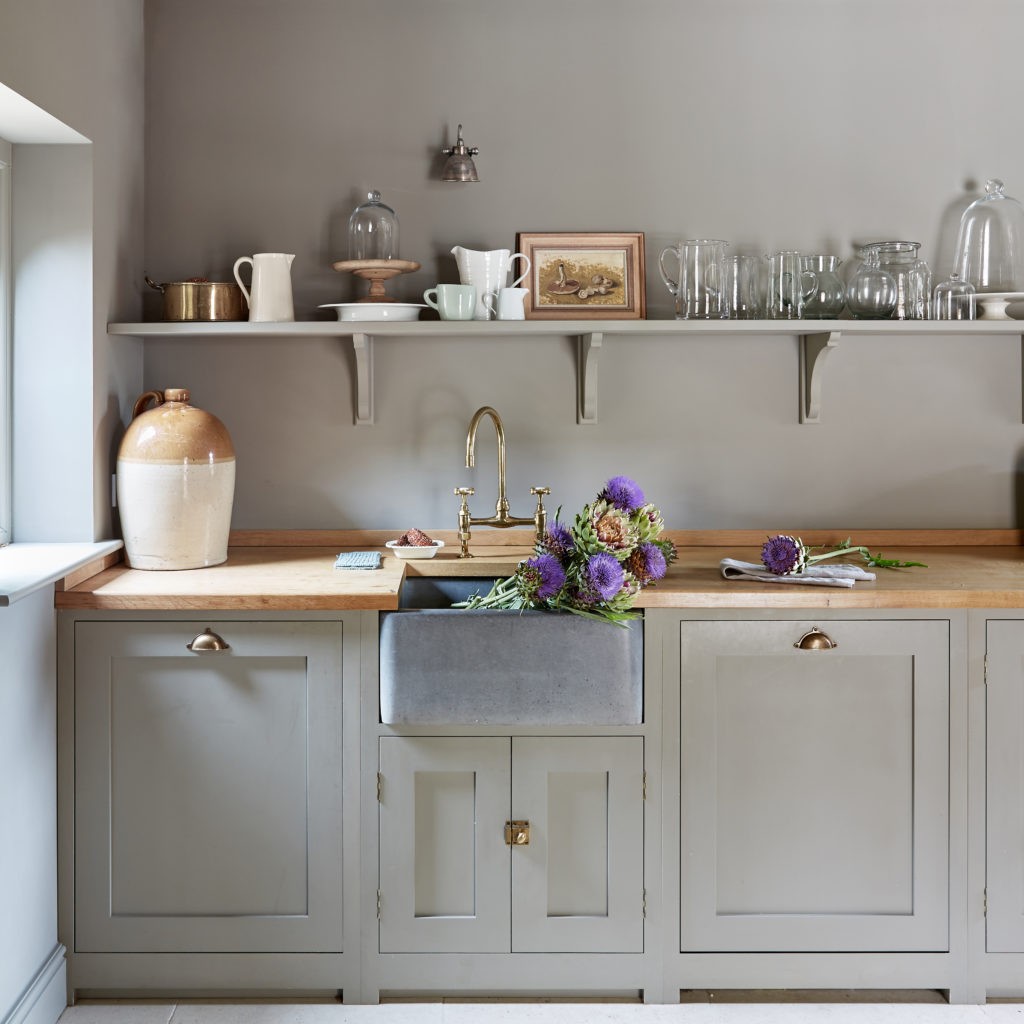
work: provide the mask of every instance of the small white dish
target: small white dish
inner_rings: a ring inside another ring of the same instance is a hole
[[[1013,315],[1020,310],[1020,304],[1024,303],[1024,292],[1005,292],[1001,293],[989,292],[976,292],[977,319],[1018,319],[1021,317]],[[1010,309],[1011,305],[1015,307],[1011,313]]]
[[[426,559],[434,557],[438,550],[444,547],[444,542],[436,539],[431,546],[420,546],[400,545],[393,541],[386,542],[385,546],[401,559]]]
[[[356,302],[348,303],[321,304],[318,308],[335,309],[339,321],[414,321],[418,319],[420,310],[427,308],[425,304],[409,303],[377,303]]]

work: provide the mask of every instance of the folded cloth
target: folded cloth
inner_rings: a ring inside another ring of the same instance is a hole
[[[379,552],[373,551],[355,551],[340,553],[337,557],[334,567],[345,569],[378,569],[381,565],[381,557]]]
[[[720,564],[722,575],[729,580],[748,580],[773,583],[787,583],[819,586],[852,587],[857,580],[874,581],[877,575],[852,564],[845,563],[819,564],[806,568],[802,573],[793,575],[780,575],[773,573],[760,563],[751,563],[723,557]]]

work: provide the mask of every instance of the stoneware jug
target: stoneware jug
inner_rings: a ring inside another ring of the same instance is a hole
[[[184,389],[145,392],[135,403],[132,419],[121,442],[116,465],[117,499],[128,563],[132,568],[151,570],[191,569],[219,564],[226,560],[235,480],[235,454],[228,431],[218,418],[189,404],[189,392]]]
[[[248,303],[250,322],[276,322],[295,321],[290,270],[295,254],[277,253],[258,253],[251,256],[240,257],[234,264],[234,276]],[[240,275],[240,267],[245,263],[252,265],[252,280],[251,293],[245,286]]]
[[[477,251],[454,245],[450,252],[455,256],[461,283],[476,286],[477,298],[473,320],[489,320],[493,317],[488,306],[494,306],[497,291],[506,287],[516,287],[526,278],[531,266],[529,258],[521,253],[512,253],[507,249]],[[524,262],[525,266],[520,276],[508,284],[508,276],[512,263],[516,258]]]

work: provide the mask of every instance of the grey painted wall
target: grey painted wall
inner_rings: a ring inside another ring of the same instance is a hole
[[[138,316],[141,303],[128,275],[142,260],[142,116],[143,13],[141,0],[0,0],[0,82],[92,140],[89,146],[15,145],[15,483],[14,540],[89,540],[110,535],[109,456],[121,406],[142,387],[141,343],[107,339],[106,322]],[[41,994],[33,985],[58,947],[56,884],[56,639],[52,592],[47,587],[0,611],[0,816],[5,838],[0,853],[0,1019],[55,1020],[63,1004],[62,971]]]
[[[131,268],[138,288],[144,269],[161,281],[204,273],[227,280],[235,256],[269,250],[293,252],[297,317],[315,320],[318,304],[354,297],[354,281],[331,270],[330,259],[345,255],[346,216],[368,187],[379,188],[401,217],[401,254],[424,265],[395,286],[400,298],[413,299],[438,280],[456,280],[450,246],[511,247],[519,230],[643,230],[647,235],[649,316],[670,317],[670,301],[653,266],[661,247],[682,237],[722,237],[744,252],[793,247],[850,256],[856,239],[916,238],[937,270],[949,268],[950,227],[966,202],[965,182],[1003,176],[1011,193],[1024,197],[1024,139],[1015,128],[1024,75],[1015,47],[1024,30],[1024,6],[1007,0],[979,0],[968,10],[950,0],[636,0],[525,0],[513,6],[493,0],[146,0],[146,267]],[[1017,484],[1022,437],[1019,339],[849,338],[829,361],[822,425],[798,426],[797,342],[792,338],[608,340],[602,356],[599,425],[576,426],[573,347],[567,338],[503,339],[495,326],[493,340],[388,340],[376,346],[376,426],[353,427],[351,348],[338,340],[147,342],[146,387],[186,386],[229,426],[239,453],[235,527],[455,526],[455,484],[475,483],[478,515],[494,500],[492,441],[474,474],[461,468],[466,426],[476,407],[492,403],[506,420],[513,512],[528,512],[530,483],[550,483],[553,502],[574,510],[610,473],[634,474],[676,527],[1007,527],[1019,524]],[[478,155],[479,185],[439,183],[436,152],[460,122]]]

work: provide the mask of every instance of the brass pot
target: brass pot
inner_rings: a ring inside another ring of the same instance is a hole
[[[202,278],[191,279],[186,281],[157,284],[148,275],[144,278],[148,285],[163,294],[163,321],[239,321],[248,319],[243,300],[241,289],[234,283],[208,281]]]

